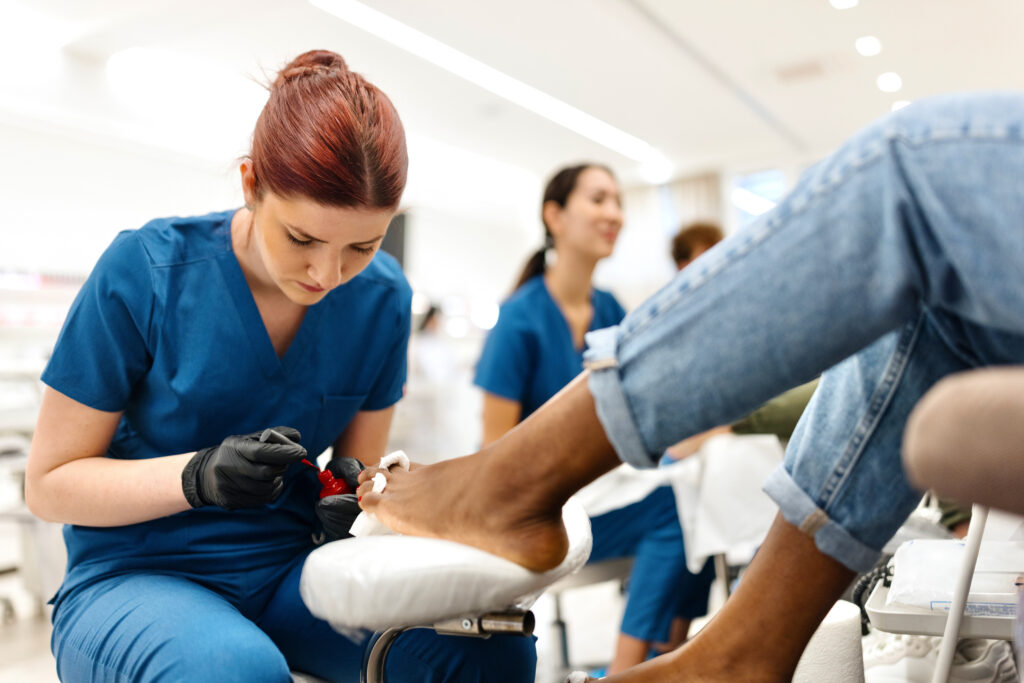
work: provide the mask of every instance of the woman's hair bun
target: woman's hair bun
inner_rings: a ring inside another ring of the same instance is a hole
[[[299,55],[280,71],[273,85],[275,88],[295,79],[318,74],[325,75],[341,75],[348,72],[348,68],[344,59],[337,53],[326,50],[312,50]]]

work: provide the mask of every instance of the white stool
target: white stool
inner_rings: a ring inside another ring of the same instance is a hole
[[[326,544],[308,556],[300,579],[300,592],[311,613],[329,623],[342,634],[371,630],[377,631],[364,658],[361,680],[367,683],[383,682],[385,660],[392,643],[402,632],[414,628],[429,628],[446,635],[488,637],[493,633],[533,634],[534,618],[529,608],[548,586],[582,567],[592,548],[589,519],[579,504],[571,500],[562,511],[570,548],[561,564],[546,572],[532,572],[516,564],[477,549],[450,541],[393,535],[352,538]]]

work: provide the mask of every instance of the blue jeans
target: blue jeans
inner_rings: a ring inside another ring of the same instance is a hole
[[[54,613],[53,649],[61,681],[205,681],[258,683],[291,681],[290,668],[333,681],[358,681],[367,639],[355,644],[309,613],[299,596],[298,585],[304,555],[287,567],[247,570],[200,580],[180,572],[131,572],[79,587],[61,599]],[[496,674],[503,680],[533,683],[537,658],[534,639],[518,636],[493,636],[487,640],[440,635],[428,630],[412,630],[399,637],[387,655],[386,680],[413,683],[451,681],[491,682]]]
[[[787,520],[813,537],[821,550],[855,571],[867,569],[920,497],[906,482],[898,453],[907,416],[922,394],[946,374],[979,366],[1024,363],[1024,95],[999,93],[940,97],[918,102],[864,129],[823,162],[808,170],[778,207],[700,258],[617,326],[588,334],[589,385],[604,429],[624,462],[651,467],[667,446],[685,437],[734,420],[776,395],[827,370],[788,447],[785,462],[764,484]]]
[[[625,507],[591,518],[593,546],[588,563],[623,557],[634,556],[626,603],[620,631],[639,640],[662,644],[669,641],[672,620],[676,617],[691,619],[706,614],[710,589],[715,576],[713,564],[709,559],[699,574],[690,573],[686,566],[685,547],[672,487],[663,485],[642,500]]]

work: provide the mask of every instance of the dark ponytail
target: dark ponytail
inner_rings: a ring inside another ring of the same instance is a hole
[[[544,274],[546,270],[546,258],[548,246],[545,246],[536,251],[526,262],[513,291],[517,290],[521,287],[528,281],[536,276]]]
[[[544,246],[532,255],[526,263],[518,279],[513,291],[518,289],[529,280],[544,273],[546,269],[546,256],[547,250],[554,247],[554,240],[549,228],[543,218],[544,207],[549,201],[553,201],[563,209],[566,205],[569,197],[576,188],[578,179],[582,172],[590,168],[600,168],[613,177],[612,172],[605,166],[593,163],[584,163],[563,168],[556,173],[549,181],[544,191],[541,208],[541,217],[545,230]]]

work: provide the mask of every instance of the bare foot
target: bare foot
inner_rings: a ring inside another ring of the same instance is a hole
[[[546,571],[558,565],[564,558],[568,549],[568,540],[562,520],[561,502],[547,495],[531,494],[530,481],[520,465],[511,472],[492,459],[483,467],[484,456],[475,454],[408,471],[393,470],[387,473],[388,484],[382,493],[372,493],[369,481],[377,470],[368,470],[362,474],[359,492],[362,508],[375,514],[385,524],[401,534],[448,539],[478,548],[509,560],[533,571]]]
[[[580,488],[620,463],[605,435],[587,385],[587,373],[583,373],[557,395],[520,424],[478,453],[405,472],[387,472],[388,486],[379,494],[371,493],[367,482],[358,489],[363,509],[375,513],[381,521],[400,533],[449,539],[484,550],[535,571],[546,571],[560,564],[568,549],[568,539],[562,520],[562,508],[567,499]],[[363,483],[374,475],[369,469],[360,476]]]

